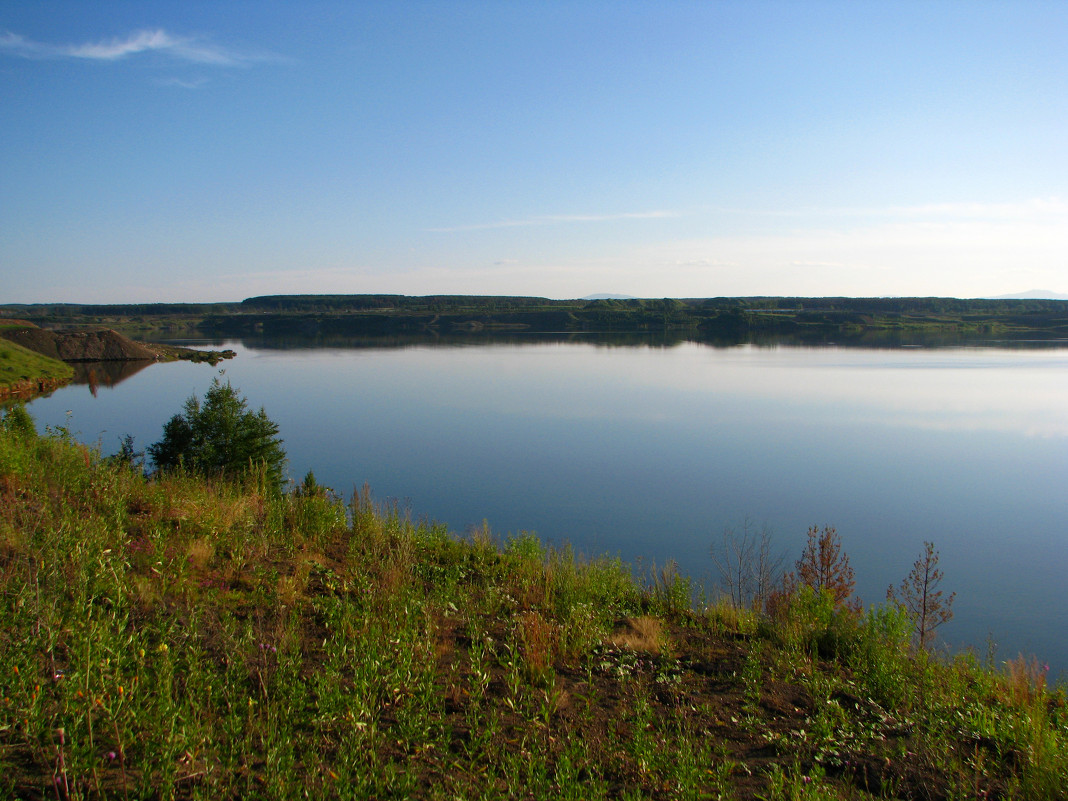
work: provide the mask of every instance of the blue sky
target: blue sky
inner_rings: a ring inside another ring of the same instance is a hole
[[[524,294],[566,298],[601,292],[675,298],[730,295],[989,296],[1035,288],[1068,291],[1068,2],[1003,2],[519,2],[23,2],[0,0],[0,302],[228,301],[276,292]]]

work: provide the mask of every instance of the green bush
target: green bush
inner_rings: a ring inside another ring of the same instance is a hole
[[[185,402],[183,413],[175,415],[165,424],[163,438],[146,449],[157,469],[164,472],[181,467],[198,474],[209,476],[245,476],[253,469],[261,466],[269,483],[281,489],[286,458],[281,439],[277,437],[278,425],[269,419],[262,408],[257,412],[248,411],[246,400],[228,382],[223,384],[216,378],[206,393],[203,403],[194,395]]]
[[[36,436],[36,430],[34,420],[23,404],[19,403],[12,406],[3,411],[3,415],[0,419],[0,426],[6,431],[10,432],[18,438],[32,438]]]

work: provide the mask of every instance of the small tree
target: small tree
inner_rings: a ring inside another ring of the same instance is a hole
[[[740,534],[732,527],[725,528],[721,544],[711,546],[711,557],[719,573],[720,587],[733,607],[759,609],[763,607],[767,598],[782,585],[784,554],[772,553],[772,536],[770,528],[765,525],[757,532],[749,520],[744,520]]]
[[[938,567],[939,555],[931,542],[925,540],[923,552],[914,564],[913,569],[897,590],[891,585],[887,591],[887,599],[904,609],[912,622],[920,649],[927,650],[935,629],[952,618],[951,608],[955,592],[944,598],[943,591],[938,589],[944,574]]]
[[[792,580],[803,586],[808,586],[818,593],[827,590],[833,598],[835,607],[843,607],[852,594],[855,584],[854,572],[849,563],[848,556],[842,553],[840,539],[834,527],[825,526],[822,531],[816,526],[811,526],[807,533],[807,542],[801,558],[796,563],[796,573]]]
[[[206,393],[203,403],[193,395],[184,404],[183,413],[175,415],[165,424],[163,438],[146,449],[158,470],[165,471],[182,466],[191,471],[204,475],[241,476],[251,469],[262,465],[268,479],[281,489],[286,458],[276,423],[270,420],[262,408],[257,413],[247,409],[247,402],[228,382],[223,384],[216,378]]]

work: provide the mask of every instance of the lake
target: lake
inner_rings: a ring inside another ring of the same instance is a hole
[[[239,356],[216,367],[183,363],[159,364],[63,389],[30,405],[39,427],[65,425],[80,439],[114,453],[123,434],[132,434],[139,450],[161,437],[163,423],[194,393],[201,395],[219,373],[279,424],[295,481],[313,468],[317,479],[346,496],[366,482],[379,500],[394,499],[417,517],[438,520],[461,533],[486,521],[498,535],[531,530],[552,544],[570,543],[587,555],[614,554],[647,567],[676,559],[682,571],[707,584],[715,579],[709,549],[726,527],[767,526],[792,567],[811,525],[836,527],[856,573],[858,595],[876,603],[907,575],[927,539],[940,551],[945,591],[956,591],[955,618],[937,631],[951,648],[972,647],[985,659],[992,641],[999,660],[1035,654],[1057,673],[1068,669],[1068,609],[1064,589],[1068,563],[1068,343],[980,343],[967,347],[889,348],[616,344],[597,338],[533,338],[469,344],[406,343],[402,346],[294,347],[314,343],[226,342]]]

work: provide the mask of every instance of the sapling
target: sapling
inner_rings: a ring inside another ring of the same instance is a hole
[[[956,593],[945,597],[943,591],[938,589],[944,574],[938,567],[939,555],[931,542],[925,540],[923,552],[914,564],[913,569],[897,590],[891,585],[887,591],[887,600],[905,609],[913,625],[920,650],[927,651],[935,628],[952,619],[952,604]]]
[[[795,564],[796,572],[787,576],[784,584],[788,592],[800,586],[807,586],[818,594],[825,591],[830,594],[836,609],[844,606],[859,612],[859,603],[855,600],[847,605],[855,585],[855,574],[849,563],[848,556],[842,552],[841,540],[834,527],[826,526],[821,530],[816,526],[811,526],[807,532],[806,546],[801,557]]]

